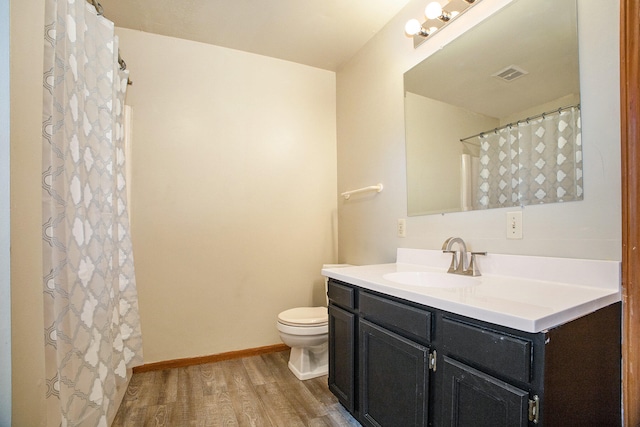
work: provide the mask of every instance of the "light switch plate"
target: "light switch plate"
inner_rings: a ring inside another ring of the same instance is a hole
[[[397,222],[397,235],[402,238],[406,237],[406,219],[403,218],[399,218]]]

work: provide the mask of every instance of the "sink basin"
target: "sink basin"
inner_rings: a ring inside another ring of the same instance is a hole
[[[448,273],[430,272],[395,272],[383,275],[384,279],[400,284],[414,286],[437,288],[452,288],[467,287],[476,283],[476,279],[471,277],[452,274]]]

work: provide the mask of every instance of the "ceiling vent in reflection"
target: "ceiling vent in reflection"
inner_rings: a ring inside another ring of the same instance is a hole
[[[511,65],[507,67],[496,72],[492,76],[500,79],[506,82],[511,82],[529,73],[521,68],[515,65]]]

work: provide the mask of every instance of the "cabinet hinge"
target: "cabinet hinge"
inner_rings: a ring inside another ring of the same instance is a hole
[[[429,354],[429,370],[432,370],[434,373],[436,370],[436,364],[437,354],[435,350]]]
[[[529,400],[528,407],[528,417],[529,421],[531,421],[535,424],[537,424],[539,420],[539,414],[540,406],[539,397],[536,395],[534,395],[532,400]]]

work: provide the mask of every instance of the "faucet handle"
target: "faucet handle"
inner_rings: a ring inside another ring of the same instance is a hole
[[[458,263],[457,252],[452,250],[443,250],[443,253],[448,253],[452,254],[452,260],[450,266],[448,270],[448,273],[452,273],[456,271],[458,267]]]
[[[480,270],[477,266],[475,260],[476,262],[475,256],[478,255],[486,256],[487,252],[485,251],[483,252],[470,252],[471,256],[469,266],[467,270],[469,273],[469,275],[476,276],[481,276]]]

